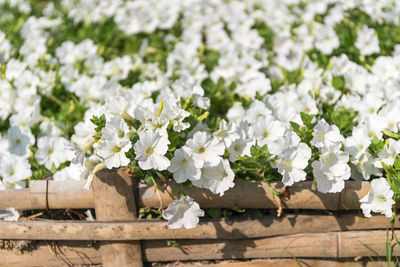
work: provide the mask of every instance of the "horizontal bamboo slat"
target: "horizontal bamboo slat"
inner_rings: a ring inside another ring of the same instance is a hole
[[[0,191],[0,210],[10,207],[13,207],[19,210],[42,209],[46,209],[47,205],[51,209],[60,209],[69,208],[74,209],[94,208],[93,193],[83,188],[84,181],[48,181],[47,196],[46,201],[46,181],[31,181],[28,189],[19,190]],[[366,195],[370,188],[369,182],[347,181],[345,188],[341,193],[329,194],[324,194],[311,190],[311,182],[304,181],[287,188],[291,198],[283,202],[283,208],[292,209],[316,209],[339,210],[352,210],[359,209],[359,199]],[[246,208],[278,208],[277,203],[272,193],[263,182],[248,181],[244,182],[237,182],[234,188],[227,191],[223,197],[216,195],[205,189],[194,188],[187,188],[186,193],[190,196],[204,208],[232,208],[236,203],[239,207]],[[143,183],[139,184],[139,193],[138,206],[159,208],[161,204],[165,208],[172,202],[174,198],[179,198],[180,185],[171,181],[168,186],[164,190],[157,193],[154,187]],[[270,184],[277,190],[281,190],[283,186],[280,182],[274,182]]]
[[[310,258],[321,257],[334,259],[351,258],[362,256],[377,256],[370,249],[366,248],[365,244],[383,258],[386,254],[385,245],[387,232],[383,230],[357,231],[322,233],[302,234],[256,239],[224,240],[177,240],[178,247],[168,246],[166,241],[141,241],[144,261],[149,262],[186,261],[225,259],[278,258],[291,258],[282,248],[284,248],[298,258]],[[57,246],[53,246],[53,242],[39,241],[36,248],[22,254],[11,251],[0,249],[0,255],[1,263],[5,266],[35,266],[49,265],[67,261],[73,264],[96,264],[102,262],[97,246],[89,246],[89,243],[81,241],[59,241]],[[393,255],[400,255],[396,246]],[[54,253],[54,247],[57,247],[57,258]],[[396,231],[396,235],[400,235],[400,231]]]
[[[387,266],[387,262],[381,261],[373,261],[361,260],[357,261],[353,260],[345,260],[341,261],[333,260],[321,260],[307,259],[297,258],[295,259],[262,259],[247,261],[239,261],[231,260],[213,264],[207,263],[204,264],[196,262],[195,267],[201,267],[205,266],[210,267],[274,267],[278,266],[291,267],[299,267],[299,263],[305,267],[370,267],[374,267]],[[193,263],[180,262],[180,264],[176,264],[175,267],[192,267]]]
[[[146,220],[122,222],[50,221],[52,220],[41,221],[0,222],[0,238],[5,239],[50,240],[138,240],[175,239],[222,239],[231,240],[249,238],[256,238],[303,233],[313,233],[352,230],[380,229],[391,228],[390,219],[383,216],[375,216],[371,218],[347,214],[342,216],[324,215],[290,215],[280,218],[271,215],[259,219],[235,221],[213,220],[201,221],[195,229],[169,229],[166,221],[154,220]],[[400,215],[396,221],[398,222]]]

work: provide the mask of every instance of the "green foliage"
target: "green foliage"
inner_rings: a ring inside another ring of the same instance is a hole
[[[322,115],[322,118],[324,118],[328,124],[335,124],[339,129],[341,133],[344,137],[350,136],[352,133],[353,127],[358,125],[357,124],[356,118],[358,115],[358,113],[352,109],[345,109],[344,107],[334,110],[333,111],[333,107],[327,107],[327,111]]]
[[[212,71],[214,67],[218,64],[219,57],[219,53],[217,51],[206,49],[205,49],[203,45],[202,48],[200,48],[199,54],[200,62],[205,65],[207,71],[210,72]]]
[[[104,114],[103,114],[99,117],[98,117],[94,115],[93,116],[91,120],[92,123],[96,126],[95,130],[96,132],[93,137],[96,141],[100,140],[100,139],[102,135],[102,130],[105,126],[106,122],[106,118]]]
[[[161,217],[162,217],[160,213],[157,209],[153,208],[143,207],[145,208],[140,208],[139,211],[138,218],[141,219],[161,219]]]
[[[400,160],[399,156],[397,156],[392,167],[382,162],[381,163],[384,169],[386,174],[386,178],[389,184],[391,189],[394,193],[394,194],[393,198],[396,202],[400,200]]]
[[[211,104],[209,111],[214,117],[221,116],[225,116],[227,112],[233,105],[236,100],[238,100],[238,96],[233,92],[234,88],[234,85],[226,85],[224,80],[220,79],[216,84],[211,79],[207,78],[207,79],[203,81],[201,85],[205,92],[205,94],[210,96]]]
[[[207,215],[210,217],[214,219],[218,219],[222,217],[222,209],[220,208],[210,208],[206,210]]]
[[[375,157],[378,157],[378,153],[382,150],[384,146],[384,142],[383,141],[379,139],[375,136],[372,141],[369,147],[368,148],[369,152]]]
[[[262,21],[256,20],[255,24],[253,25],[253,29],[257,30],[258,34],[264,39],[263,47],[267,48],[270,51],[272,51],[274,43],[274,34],[273,30]]]
[[[33,153],[28,159],[28,161],[31,166],[32,174],[31,179],[36,180],[42,180],[43,178],[52,174],[47,168],[43,165],[38,164],[38,163],[33,155]],[[36,148],[31,148],[32,152],[36,152]]]
[[[304,126],[301,126],[295,122],[290,122],[292,128],[295,133],[300,137],[301,141],[305,143],[309,146],[311,146],[311,144],[310,143],[313,137],[312,133],[314,128],[317,122],[313,122],[316,116],[312,115],[311,115],[301,112],[301,118],[303,122]]]
[[[346,85],[345,80],[343,76],[334,76],[332,79],[332,86],[343,93],[344,94],[348,92],[349,91],[346,87]]]
[[[253,146],[251,148],[251,157],[243,156],[245,157],[238,157],[238,160],[232,164],[232,168],[236,175],[237,179],[246,180],[250,180],[267,181],[275,179],[279,176],[276,169],[272,168],[270,163],[275,159],[271,155],[268,151],[267,145],[261,147]]]

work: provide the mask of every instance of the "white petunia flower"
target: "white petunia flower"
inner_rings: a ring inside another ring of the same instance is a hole
[[[213,135],[224,142],[225,146],[228,148],[232,143],[234,141],[239,138],[239,134],[235,131],[235,123],[229,122],[231,123],[228,123],[224,120],[222,120],[219,125],[219,130],[214,133]]]
[[[382,168],[383,167],[381,162],[383,162],[388,165],[393,165],[393,164],[395,160],[396,156],[400,154],[400,140],[395,140],[391,138],[389,138],[388,140],[387,138],[388,144],[383,147],[382,151],[380,151],[378,155],[380,157],[374,162],[374,166],[378,168]]]
[[[313,170],[313,174],[316,180],[317,184],[317,190],[323,193],[332,193],[341,192],[344,188],[345,184],[344,180],[348,180],[350,178],[351,172],[350,166],[347,164],[349,156],[346,152],[340,151],[330,150],[332,151],[325,151],[321,156],[320,160],[312,163]]]
[[[286,130],[282,137],[269,144],[268,149],[269,152],[274,155],[278,155],[282,154],[283,151],[293,146],[297,146],[300,142],[300,138],[294,131],[290,130]]]
[[[367,133],[366,133],[364,128],[360,127],[357,127],[353,129],[353,131],[352,136],[347,137],[344,142],[344,151],[350,154],[350,161],[355,164],[357,164],[360,159],[366,151],[368,147],[371,143],[371,139],[369,138]]]
[[[392,205],[396,203],[393,199],[394,192],[390,188],[389,184],[385,178],[373,179],[371,183],[371,188],[367,195],[360,199],[361,204],[361,208],[363,212],[366,217],[372,217],[371,212],[378,212],[384,215],[389,218],[392,216]]]
[[[174,151],[174,156],[171,160],[171,164],[168,169],[172,174],[173,172],[173,177],[177,183],[182,183],[186,181],[186,180],[190,180],[191,181],[200,179],[200,175],[201,175],[200,169],[196,168],[194,161],[183,149],[178,149]]]
[[[0,219],[4,220],[5,221],[18,221],[18,220],[20,216],[18,211],[13,208],[7,208],[3,211],[0,211]]]
[[[276,164],[279,173],[283,176],[282,181],[285,186],[289,186],[294,184],[296,182],[306,180],[306,172],[303,170],[308,166],[308,161],[311,157],[311,149],[307,145],[303,143],[299,143],[297,146],[293,146],[283,151],[278,163]]]
[[[0,175],[4,184],[8,188],[13,188],[17,189],[24,188],[26,183],[22,180],[29,178],[32,174],[31,167],[27,159],[10,154],[1,156],[0,163]]]
[[[15,154],[15,155],[27,158],[28,157],[30,152],[29,147],[33,145],[35,141],[34,137],[28,129],[24,130],[21,128],[17,126],[12,126],[14,127],[9,128],[8,132],[4,137],[8,140],[9,144],[8,148],[10,153]]]
[[[53,177],[54,180],[64,180],[62,181],[69,180],[83,180],[87,178],[85,177],[88,177],[89,172],[87,168],[84,166],[80,164],[71,164],[70,166],[66,167],[59,171],[54,174]]]
[[[275,119],[272,115],[267,115],[264,117],[260,117],[256,122],[254,125],[254,135],[257,141],[257,145],[261,147],[265,145],[266,143],[269,148],[269,145],[277,140],[282,137],[285,132],[285,128],[283,124],[279,121]]]
[[[361,55],[365,56],[380,52],[379,41],[377,36],[375,30],[364,25],[362,29],[357,32],[357,39],[355,43],[356,48],[359,49]]]
[[[170,143],[167,137],[161,135],[157,132],[151,131],[139,132],[139,139],[134,146],[135,151],[139,166],[144,170],[154,169],[159,170],[166,170],[170,165],[169,159],[164,156],[168,150],[168,146]]]
[[[38,139],[38,149],[36,153],[35,157],[39,164],[44,164],[46,168],[51,169],[53,163],[57,169],[61,163],[68,161],[74,158],[74,154],[73,151],[66,149],[65,144],[67,142],[65,138],[59,137],[45,136]]]
[[[229,159],[231,162],[235,162],[236,161],[238,156],[251,156],[251,150],[250,152],[251,146],[255,144],[255,141],[252,139],[242,138],[238,138],[240,139],[235,140],[228,149],[229,155],[230,156]]]
[[[201,168],[205,166],[214,166],[218,165],[220,161],[220,156],[225,152],[225,147],[223,143],[218,141],[215,137],[213,138],[205,132],[196,132],[193,136],[193,138],[188,140],[183,148],[193,159],[197,168]]]
[[[194,202],[193,199],[187,196],[183,196],[180,200],[174,200],[162,213],[162,217],[167,220],[168,220],[168,224],[171,229],[177,229],[183,226],[187,229],[195,228],[199,221],[199,217],[204,216],[204,211],[199,207],[198,203]]]
[[[104,140],[102,144],[96,149],[97,155],[103,158],[105,164],[108,169],[115,168],[122,166],[126,166],[129,164],[130,160],[127,158],[125,153],[128,152],[132,145],[129,139],[125,140],[121,140],[114,138],[115,139]]]
[[[226,191],[230,188],[234,187],[234,174],[229,165],[229,161],[225,159],[221,159],[220,163],[216,166],[212,167],[204,167],[201,171],[201,178],[198,180],[192,181],[192,184],[198,187],[208,188],[212,193],[217,194],[223,196],[225,191]]]
[[[338,127],[335,125],[329,125],[323,118],[322,120],[318,122],[316,126],[314,128],[314,136],[312,140],[311,139],[311,144],[320,149],[336,150],[334,151],[336,151],[340,149],[343,141],[344,141],[344,139],[340,132]]]
[[[118,117],[111,117],[113,118],[107,120],[105,126],[102,130],[102,135],[101,139],[104,140],[110,140],[115,138],[121,140],[126,141],[130,139],[127,135],[127,134],[129,130],[128,126],[124,120]]]

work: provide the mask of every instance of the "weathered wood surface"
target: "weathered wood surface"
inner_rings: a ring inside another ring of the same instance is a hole
[[[27,250],[21,251],[14,249],[12,250],[0,249],[0,266],[26,267],[27,266],[68,266],[88,264],[101,264],[101,254],[98,249],[98,245],[93,246],[92,242],[82,241],[39,241]]]
[[[367,182],[357,182],[353,181],[347,182],[345,188],[341,193],[329,194],[325,194],[311,190],[312,182],[307,181],[297,183],[287,188],[290,198],[282,202],[283,208],[292,209],[316,209],[339,210],[345,210],[360,209],[360,205],[359,200],[368,193],[371,185]],[[243,208],[278,208],[277,202],[269,188],[263,182],[249,181],[244,182],[236,182],[235,187],[225,192],[224,196],[220,197],[219,195],[212,194],[209,190],[193,187],[185,189],[186,194],[194,199],[201,207],[208,208],[231,208],[235,204]],[[154,207],[160,207],[160,201],[157,195],[154,187],[141,184],[139,197],[139,206]],[[172,181],[160,194],[163,208],[168,206],[174,198],[179,195],[180,186]],[[272,182],[271,186],[279,191],[283,189],[283,184],[279,182]]]
[[[160,261],[222,259],[276,258],[291,258],[282,248],[284,248],[298,258],[303,257],[340,258],[345,258],[363,256],[376,256],[373,252],[364,246],[363,242],[381,256],[386,256],[386,250],[385,246],[386,238],[386,230],[374,230],[372,231],[359,231],[301,234],[266,238],[234,240],[229,241],[225,240],[216,240],[212,241],[204,240],[178,240],[179,247],[169,247],[165,245],[166,241],[147,241],[143,242],[143,247],[145,251],[144,261]],[[399,248],[395,246],[394,255],[399,255]],[[396,231],[397,236],[399,237],[400,231]]]
[[[49,181],[48,182],[40,180],[29,182],[29,188],[18,190],[8,190],[0,192],[0,210],[10,207],[13,207],[19,210],[46,209],[46,188],[48,185],[47,192],[47,198],[50,209],[60,209],[69,208],[74,209],[85,208],[94,208],[93,196],[92,191],[85,190],[84,187],[85,181]]]
[[[383,216],[374,216],[370,218],[366,218],[362,215],[344,214],[339,216],[327,215],[288,215],[278,219],[275,215],[266,216],[260,219],[228,221],[222,220],[205,220],[200,222],[195,229],[169,229],[166,221],[154,220],[148,220],[117,222],[51,221],[0,222],[0,239],[56,240],[146,240],[169,239],[234,239],[257,238],[304,233],[314,233],[353,230],[382,229],[391,228],[390,219]],[[399,227],[400,216],[398,216],[394,226]]]
[[[290,199],[283,201],[283,208],[292,209],[316,209],[339,210],[358,210],[360,206],[359,199],[366,195],[370,188],[369,182],[346,181],[346,187],[341,193],[329,194],[324,194],[311,190],[311,182],[306,181],[300,182],[288,188]],[[237,182],[234,188],[227,191],[223,197],[212,194],[209,190],[196,188],[187,188],[186,193],[193,198],[204,208],[230,208],[237,204],[243,208],[278,208],[277,203],[271,192],[264,183],[252,181],[246,182]],[[49,208],[53,209],[72,208],[94,208],[93,193],[84,189],[82,181],[48,181],[48,200]],[[40,209],[46,209],[46,181],[31,181],[29,188],[21,190],[0,191],[0,210],[11,207],[21,210]],[[157,194],[154,187],[143,183],[139,184],[138,207],[166,207],[171,203],[174,198],[178,198],[180,186],[174,182],[170,181],[169,186],[165,188]],[[281,190],[283,186],[278,182],[274,182],[270,184],[277,190]]]
[[[266,238],[234,240],[178,240],[176,247],[168,246],[166,241],[142,241],[143,261],[150,262],[185,261],[224,259],[281,258],[292,258],[281,248],[284,248],[298,258],[326,258],[335,259],[371,256],[376,256],[373,252],[365,247],[362,243],[367,245],[383,258],[386,254],[385,244],[387,231],[383,230],[375,231],[357,231],[322,233],[292,235]],[[72,263],[77,264],[89,263],[93,264],[100,263],[101,256],[97,246],[84,241],[56,241],[57,246],[52,242],[39,241],[37,248],[23,253],[0,249],[0,266],[27,266],[60,265],[67,260]],[[399,249],[395,246],[394,255],[399,255]],[[58,248],[58,258],[54,253],[54,247]],[[343,266],[341,265],[315,265],[319,266]],[[395,231],[399,237],[400,231]]]
[[[275,267],[279,266],[288,267],[299,267],[299,263],[305,267],[383,267],[387,266],[387,262],[381,261],[370,261],[370,259],[366,259],[357,261],[351,260],[345,260],[341,261],[335,260],[318,260],[297,258],[297,261],[293,259],[267,259],[261,260],[243,261],[233,260],[227,261],[223,261],[219,263],[212,264],[208,263],[203,264],[200,262],[196,262],[195,266],[198,267],[206,266],[209,267]],[[180,262],[182,263],[178,263],[173,267],[192,267],[193,263]]]
[[[116,221],[133,220],[137,219],[137,215],[134,193],[134,189],[133,182],[130,176],[126,173],[125,169],[119,169],[115,170],[107,170],[97,173],[93,181],[93,193],[96,216],[97,220],[108,221]],[[100,244],[100,250],[102,257],[102,266],[106,267],[125,266],[139,267],[143,266],[142,255],[140,241],[119,241],[102,241]],[[77,238],[70,238],[70,240],[77,240]],[[68,232],[68,227],[64,230]],[[84,232],[79,233],[84,235]]]

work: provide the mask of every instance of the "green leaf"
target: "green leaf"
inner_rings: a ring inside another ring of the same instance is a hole
[[[312,120],[314,119],[314,115],[310,115],[303,112],[299,113],[301,114],[301,118],[304,124],[305,125],[307,126],[311,124]]]
[[[395,169],[391,166],[388,165],[383,162],[381,162],[382,165],[386,173],[392,176],[396,176],[397,173],[396,173]]]
[[[257,157],[258,155],[258,151],[257,147],[253,145],[254,146],[251,146],[250,150],[252,157]]]
[[[222,217],[222,209],[220,208],[208,208],[210,209],[206,209],[208,210],[206,211],[209,216],[214,219],[218,219]]]
[[[52,163],[52,165],[50,169],[51,173],[53,174],[57,172],[57,168],[56,168],[54,163]]]
[[[105,126],[106,122],[106,118],[104,114],[103,114],[99,117],[98,117],[94,115],[93,116],[91,120],[91,122],[97,126],[96,129],[95,127],[96,132],[100,132]]]
[[[300,132],[300,128],[301,126],[295,122],[291,121],[290,124],[294,132],[295,132],[299,135],[301,134]]]
[[[250,209],[249,212],[252,219],[259,219],[263,217],[263,215],[260,209]]]
[[[397,156],[394,162],[394,165],[393,165],[396,170],[400,170],[400,160],[399,156]]]

